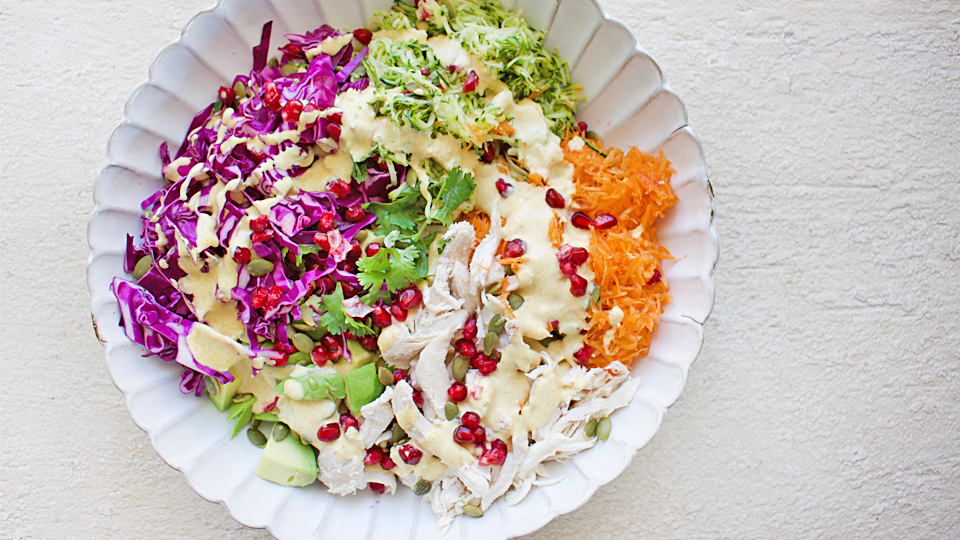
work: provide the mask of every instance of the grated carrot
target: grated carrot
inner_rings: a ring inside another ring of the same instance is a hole
[[[565,226],[558,213],[554,210],[553,215],[553,219],[550,221],[548,235],[554,248],[560,250],[564,241],[562,237]]]
[[[677,201],[669,182],[674,171],[661,152],[658,156],[647,155],[634,148],[625,153],[613,147],[604,148],[599,141],[594,142],[607,156],[585,146],[578,150],[571,150],[568,145],[574,134],[568,134],[563,144],[565,159],[574,166],[574,182],[576,189],[573,200],[579,209],[591,216],[610,214],[617,218],[618,224],[609,230],[592,230],[590,241],[590,263],[600,290],[600,302],[591,308],[584,343],[595,351],[587,364],[591,367],[602,367],[616,360],[629,366],[634,359],[646,355],[664,307],[669,301],[669,287],[665,280],[650,284],[656,270],[662,274],[661,260],[672,260],[670,253],[657,242],[655,221],[664,215]],[[623,318],[615,328],[611,321],[611,311],[615,306],[623,310]]]
[[[474,210],[462,216],[459,221],[467,221],[474,227],[475,233],[475,247],[479,245],[480,241],[488,234],[491,226],[490,217],[486,213],[479,210]]]

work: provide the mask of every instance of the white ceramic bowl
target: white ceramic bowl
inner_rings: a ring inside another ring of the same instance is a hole
[[[194,114],[214,100],[217,89],[252,67],[251,48],[259,42],[262,24],[273,19],[272,54],[289,33],[303,33],[324,23],[347,30],[363,26],[375,10],[389,7],[391,0],[223,0],[216,8],[199,14],[190,21],[179,41],[163,49],[152,66],[149,81],[137,89],[127,102],[124,120],[110,138],[106,164],[94,186],[95,208],[87,231],[91,252],[88,271],[94,325],[105,347],[110,375],[124,395],[133,420],[147,433],[160,458],[183,473],[188,484],[203,498],[222,503],[236,520],[250,527],[266,528],[278,538],[440,538],[437,521],[430,508],[406,489],[393,496],[378,497],[367,491],[349,498],[330,495],[322,487],[284,488],[255,476],[260,451],[241,436],[231,441],[225,416],[208,401],[178,391],[180,366],[143,355],[143,348],[128,341],[118,324],[120,310],[108,287],[113,277],[121,274],[126,235],[139,232],[140,201],[162,186],[158,149],[162,141],[177,149]],[[631,405],[613,414],[614,429],[609,439],[567,461],[548,465],[559,483],[535,489],[516,507],[499,501],[480,519],[457,518],[445,538],[494,540],[527,534],[584,504],[599,487],[615,479],[658,430],[665,410],[678,399],[702,343],[702,326],[712,309],[714,294],[712,276],[719,250],[713,222],[713,200],[701,147],[689,128],[683,104],[668,88],[656,63],[640,49],[629,30],[607,16],[595,0],[501,0],[506,8],[521,9],[529,24],[548,33],[548,47],[555,47],[570,64],[574,81],[583,84],[589,100],[577,114],[609,143],[623,148],[633,145],[650,154],[662,150],[677,170],[671,182],[680,202],[660,224],[660,240],[678,260],[663,265],[674,298],[665,311],[649,355],[631,369],[643,381]]]

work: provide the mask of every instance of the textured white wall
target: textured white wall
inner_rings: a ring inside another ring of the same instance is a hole
[[[717,199],[717,222],[722,248],[716,308],[706,327],[706,343],[681,400],[667,413],[663,429],[621,478],[599,491],[583,509],[558,519],[530,538],[582,539],[621,536],[641,538],[960,538],[960,116],[960,5],[950,0],[831,2],[605,0],[608,11],[630,25],[688,107],[691,124],[703,142]],[[0,538],[60,539],[267,538],[266,533],[237,525],[222,507],[203,501],[155,455],[146,436],[132,422],[106,371],[101,348],[91,330],[85,281],[85,227],[92,204],[91,187],[126,98],[145,77],[152,59],[207,0],[0,1],[0,130],[3,134],[0,210],[0,399],[6,418],[0,425]]]

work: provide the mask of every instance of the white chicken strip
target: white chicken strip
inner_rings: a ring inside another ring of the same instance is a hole
[[[394,415],[391,401],[393,393],[393,387],[387,386],[382,394],[375,400],[362,407],[360,412],[364,420],[360,428],[360,432],[364,448],[369,448],[373,446],[393,420]]]
[[[463,310],[459,310],[452,312],[446,313],[436,318],[432,328],[434,337],[420,353],[418,360],[414,364],[414,370],[417,382],[434,411],[442,411],[447,401],[447,391],[451,383],[451,379],[446,366],[446,359],[454,334],[463,327],[467,317],[467,312]]]

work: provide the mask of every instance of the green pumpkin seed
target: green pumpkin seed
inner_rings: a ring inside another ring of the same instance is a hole
[[[455,380],[462,382],[464,381],[466,374],[470,366],[470,362],[467,357],[458,354],[455,358],[452,364],[452,373]]]
[[[287,437],[290,432],[289,428],[286,424],[282,423],[278,423],[274,425],[272,432],[272,436],[275,441],[279,442],[283,440]]]
[[[297,350],[304,353],[310,353],[313,349],[315,345],[314,341],[307,335],[303,333],[296,333],[292,335],[291,340]]]
[[[220,382],[210,377],[204,377],[204,383],[206,391],[210,397],[214,397],[218,395],[221,388]]]
[[[369,233],[365,230],[360,230],[362,231],[358,231],[354,236],[354,239],[358,242],[363,243],[366,239]]]
[[[349,411],[349,409],[345,402],[346,401],[341,401],[338,405],[338,412],[341,414],[347,414]],[[308,379],[309,382],[312,379]]]
[[[260,426],[262,421],[259,419],[253,419],[251,422],[251,428],[255,429],[259,429]]]
[[[447,420],[449,421],[459,416],[459,408],[455,403],[451,402],[447,402],[444,407],[444,413]]]
[[[399,442],[402,440],[406,439],[407,435],[403,429],[398,423],[394,423],[391,436],[394,442]]]
[[[242,403],[247,401],[252,398],[253,398],[253,394],[237,394],[232,399],[233,403]]]
[[[305,352],[297,352],[290,355],[288,361],[291,364],[308,365],[312,364],[312,360],[310,354]]]
[[[598,421],[596,429],[596,435],[599,440],[605,440],[609,437],[612,427],[612,423],[609,417],[603,417]]]
[[[281,71],[284,75],[288,76],[298,72],[301,66],[301,64],[294,62],[288,62],[281,67]]]
[[[592,419],[585,425],[584,436],[587,438],[593,438],[596,434],[598,421],[596,419]]]
[[[586,138],[593,139],[591,140],[597,141],[601,140],[600,136],[596,132],[591,130],[592,131],[587,131],[585,134]]]
[[[148,273],[152,265],[152,259],[150,255],[145,255],[138,260],[133,271],[134,280],[139,281],[142,277]]]
[[[262,259],[255,259],[247,263],[247,270],[252,276],[261,277],[271,273],[274,269],[274,264],[268,260]]]
[[[378,370],[378,378],[379,382],[385,386],[389,386],[394,384],[394,377],[392,373],[388,368],[384,367],[380,367]]]
[[[486,334],[484,338],[484,354],[489,355],[493,352],[494,348],[498,345],[499,341],[499,335],[496,333],[491,331]]]
[[[501,285],[503,285],[499,282],[490,287],[487,291],[488,294],[494,295],[500,293]]]
[[[278,67],[279,63],[279,59],[275,57],[273,57],[268,60],[267,65],[273,67]]]
[[[522,306],[524,302],[524,298],[516,292],[510,294],[508,297],[508,303],[512,310],[517,310]]]
[[[431,491],[432,485],[429,481],[420,479],[414,486],[414,491],[415,495],[419,496],[423,496]]]
[[[234,92],[238,100],[246,97],[246,88],[241,81],[237,81],[233,87]]]
[[[478,507],[474,505],[470,504],[465,504],[462,509],[464,514],[470,517],[475,518],[479,518],[483,516],[483,511]]]
[[[591,303],[595,304],[599,302],[600,300],[600,291],[599,286],[595,285],[591,291]]]
[[[258,447],[262,448],[267,444],[267,439],[265,435],[259,430],[254,428],[247,429],[247,436],[251,443]]]
[[[501,315],[495,314],[490,320],[488,326],[488,330],[495,333],[499,335],[503,332],[506,321]]]

